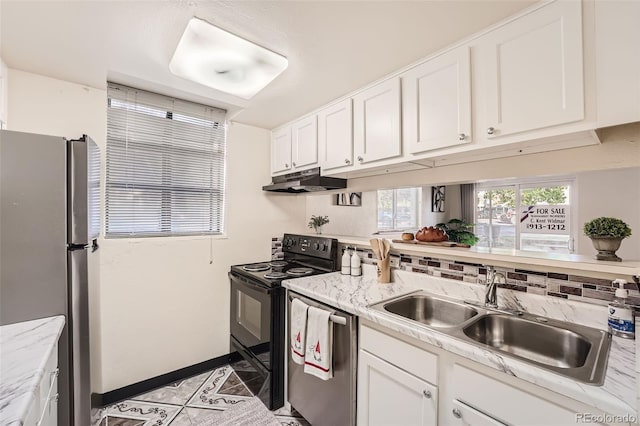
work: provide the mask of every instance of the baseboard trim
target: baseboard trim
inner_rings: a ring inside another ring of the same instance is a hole
[[[241,356],[237,353],[227,354],[186,367],[117,389],[102,394],[98,393],[92,393],[91,398],[92,407],[99,408],[145,393],[160,387],[166,386],[177,381],[185,379],[205,372],[238,360]]]

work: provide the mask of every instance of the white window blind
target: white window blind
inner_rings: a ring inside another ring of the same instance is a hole
[[[107,157],[106,178],[106,237],[134,237],[219,234],[223,232],[225,211],[226,111],[115,84],[108,83]]]

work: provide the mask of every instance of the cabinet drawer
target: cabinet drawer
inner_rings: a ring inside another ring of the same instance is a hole
[[[453,403],[454,408],[450,414],[451,421],[446,421],[443,423],[464,426],[506,426],[505,424],[455,399]]]
[[[576,424],[576,413],[570,410],[484,375],[456,364],[453,370],[453,395],[456,400],[479,410],[489,417],[509,424],[522,425],[555,425]]]
[[[364,326],[360,328],[360,347],[365,350],[418,377],[430,383],[437,385],[437,367],[438,357],[434,354],[378,331]]]

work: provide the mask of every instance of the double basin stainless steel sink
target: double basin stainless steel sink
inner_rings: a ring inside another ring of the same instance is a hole
[[[489,308],[479,305],[461,302],[439,296],[434,296],[421,292],[407,295],[375,304],[370,307],[375,310],[403,318],[469,343],[511,356],[526,362],[581,382],[596,385],[602,385],[606,371],[606,367],[611,341],[611,335],[604,331],[593,328],[524,313]]]

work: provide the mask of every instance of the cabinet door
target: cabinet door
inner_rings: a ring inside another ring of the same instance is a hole
[[[273,132],[272,131],[271,146],[272,163],[271,170],[272,174],[286,171],[291,169],[291,127],[287,127]]]
[[[353,164],[352,112],[352,103],[350,98],[322,110],[318,114],[318,131],[319,149],[321,154],[320,163],[322,169],[327,170],[342,167],[347,167]]]
[[[453,410],[446,421],[443,421],[444,424],[449,424],[459,426],[505,426],[505,424],[493,418],[488,416],[481,412],[459,401],[455,400],[453,402]]]
[[[357,162],[362,164],[399,156],[401,151],[400,112],[400,78],[394,78],[366,90],[354,96],[354,148]]]
[[[298,121],[291,126],[292,138],[292,166],[297,169],[303,167],[317,164],[318,160],[317,117],[314,115]]]
[[[471,115],[470,54],[468,46],[463,46],[435,58],[412,69],[402,76],[403,84],[403,96],[406,108],[403,112],[406,125],[405,135],[409,152],[416,153],[471,142]]]
[[[581,1],[558,1],[545,6],[486,35],[479,43],[478,61],[484,64],[486,75],[485,89],[486,121],[484,125],[487,139],[576,121],[584,119],[582,31]]]
[[[596,60],[598,119],[598,127],[611,126],[640,120],[640,1],[595,1]]]
[[[361,349],[359,353],[358,374],[358,395],[357,399],[358,415],[357,424],[361,426],[372,425],[389,425],[404,426],[437,425],[437,388]]]
[[[546,400],[500,381],[460,365],[455,364],[450,382],[449,381],[455,399],[479,410],[493,418],[498,419],[508,424],[528,426],[541,425],[567,425],[576,423],[576,411],[559,405],[554,402]]]

